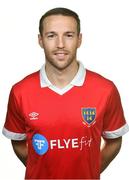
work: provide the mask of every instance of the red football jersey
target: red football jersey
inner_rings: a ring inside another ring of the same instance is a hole
[[[48,178],[57,179],[100,179],[100,149],[101,137],[108,138],[116,138],[121,136],[128,131],[128,127],[125,121],[119,94],[115,86],[112,82],[97,74],[86,69],[86,74],[82,86],[74,86],[61,95],[48,87],[42,88],[40,84],[41,79],[40,72],[33,73],[18,83],[13,86],[10,94],[7,115],[5,125],[2,133],[9,138],[15,140],[20,140],[27,139],[28,149],[28,155],[25,179],[50,179]]]

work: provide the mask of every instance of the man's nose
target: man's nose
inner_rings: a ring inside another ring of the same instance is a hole
[[[57,47],[60,48],[64,48],[64,41],[63,37],[58,37],[57,42]]]

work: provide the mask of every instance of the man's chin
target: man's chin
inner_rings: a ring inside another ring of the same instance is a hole
[[[63,70],[67,68],[70,64],[71,63],[66,63],[65,61],[61,60],[57,63],[55,64],[53,64],[55,68],[59,70]]]
[[[74,61],[72,59],[64,58],[54,58],[50,60],[47,60],[52,66],[59,70],[63,70],[67,68],[69,65],[70,67],[70,64]]]

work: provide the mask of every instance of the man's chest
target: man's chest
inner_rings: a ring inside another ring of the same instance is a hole
[[[48,132],[52,130],[56,132],[63,132],[64,129],[67,129],[67,132],[73,130],[78,132],[79,130],[86,131],[90,129],[99,128],[100,132],[103,124],[103,120],[105,112],[106,104],[106,98],[103,97],[89,92],[77,93],[67,93],[63,95],[62,96],[50,91],[49,93],[47,92],[39,93],[34,93],[27,96],[21,104],[22,104],[22,110],[26,126],[27,131],[36,131],[34,130],[43,131],[48,131]]]

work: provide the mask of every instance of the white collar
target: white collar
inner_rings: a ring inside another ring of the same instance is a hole
[[[41,88],[48,87],[56,92],[60,94],[64,94],[66,92],[74,86],[82,86],[84,82],[86,75],[86,71],[82,63],[80,61],[79,64],[79,68],[77,73],[71,82],[65,87],[61,89],[58,88],[51,83],[47,77],[45,69],[45,63],[40,70],[40,82]]]

